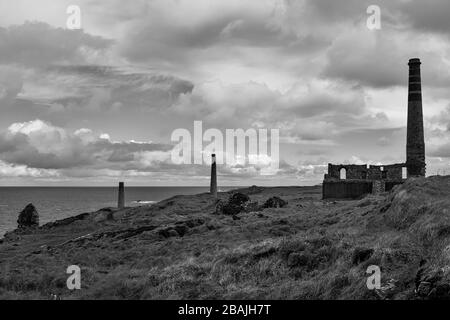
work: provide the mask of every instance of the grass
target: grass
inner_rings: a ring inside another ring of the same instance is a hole
[[[265,188],[250,194],[251,200],[261,204],[272,196],[279,196],[289,202],[288,207],[240,215],[240,221],[227,216],[214,215],[214,200],[207,194],[192,196],[178,196],[153,206],[129,209],[114,214],[114,220],[101,220],[93,214],[90,218],[71,225],[40,230],[15,240],[5,241],[0,247],[0,299],[50,299],[55,296],[62,299],[420,299],[446,296],[450,265],[450,214],[449,209],[450,178],[434,177],[409,181],[388,194],[356,201],[321,201],[320,188]],[[58,245],[78,236],[91,233],[98,234],[155,224],[156,229],[136,234],[124,239],[117,236],[106,236]],[[82,272],[82,290],[70,291],[65,286],[67,266],[80,265]],[[382,273],[382,289],[373,291],[366,288],[366,268],[371,265],[380,266]],[[432,282],[432,289],[425,297],[416,293],[418,282],[424,281],[438,270],[443,270]],[[175,228],[181,224],[191,227],[183,227],[183,237],[171,232],[158,232]],[[43,243],[48,243],[48,248],[40,249]],[[194,219],[202,223],[188,223]],[[225,200],[228,194],[220,194]]]

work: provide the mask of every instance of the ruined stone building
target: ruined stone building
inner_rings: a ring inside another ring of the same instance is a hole
[[[340,165],[328,164],[328,174],[325,174],[323,185],[323,199],[338,198],[358,198],[366,194],[373,193],[375,194],[391,190],[394,186],[402,183],[408,178],[412,177],[425,176],[426,165],[425,162],[425,150],[422,103],[420,59],[415,58],[409,60],[408,113],[406,155],[406,163],[383,165]]]

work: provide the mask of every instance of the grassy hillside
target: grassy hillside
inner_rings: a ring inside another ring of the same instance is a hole
[[[30,234],[9,234],[0,246],[0,299],[28,298],[49,299],[54,295],[62,299],[352,299],[433,299],[450,298],[450,177],[431,177],[433,178],[411,180],[382,196],[369,196],[359,201],[321,201],[321,187],[285,188],[255,188],[239,190],[261,204],[270,197],[277,196],[288,201],[287,207],[240,214],[236,217],[215,214],[215,201],[207,194],[192,196],[178,196],[148,207],[133,208],[117,211],[106,210],[45,226]],[[82,290],[69,291],[66,286],[66,270],[69,265],[80,265],[82,272]],[[378,265],[381,269],[382,289],[368,290],[366,284],[368,265]],[[230,194],[223,192],[220,197],[226,200]]]

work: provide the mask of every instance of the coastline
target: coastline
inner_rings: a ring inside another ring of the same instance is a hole
[[[444,263],[445,241],[450,235],[444,231],[449,213],[442,211],[449,203],[450,177],[434,177],[425,179],[414,179],[386,194],[348,201],[321,201],[321,187],[250,188],[238,190],[260,204],[275,196],[288,202],[284,208],[265,208],[252,212],[243,212],[233,216],[216,213],[216,200],[207,194],[172,197],[152,205],[120,210],[106,209],[48,224],[32,232],[12,236],[0,243],[0,297],[4,299],[49,299],[54,296],[60,299],[420,299],[417,287]],[[371,265],[378,265],[383,271],[381,288],[376,290],[366,288],[366,269]],[[69,290],[66,285],[68,266],[80,266],[81,274],[81,290]],[[440,288],[440,278],[436,277],[429,289]],[[218,194],[219,199],[226,201],[232,192]],[[431,255],[440,258],[431,260]]]
[[[27,204],[32,203],[36,208],[39,214],[41,225],[84,213],[89,212],[94,212],[102,208],[117,206],[117,187],[66,187],[62,188],[56,187],[37,187],[0,187],[0,239],[7,232],[13,231],[17,226],[17,219],[19,214]],[[195,194],[208,191],[208,187],[144,187],[126,186],[126,205],[132,207],[146,205],[152,203],[138,203],[139,200],[146,202],[153,201],[158,202],[178,194]]]

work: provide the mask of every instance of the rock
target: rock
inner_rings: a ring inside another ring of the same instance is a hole
[[[33,204],[28,204],[22,211],[19,215],[19,217],[17,221],[19,230],[20,229],[36,228],[39,227],[39,215],[36,209]]]
[[[178,232],[174,229],[170,229],[172,230],[169,230],[168,235],[169,233],[169,237],[176,237],[180,236]]]
[[[18,230],[13,230],[15,231],[12,231],[5,233],[4,238],[3,237],[4,242],[15,242],[20,240],[21,239]]]
[[[286,206],[289,203],[278,197],[272,197],[265,202],[263,206],[265,208],[282,208]]]
[[[394,279],[390,279],[388,282],[379,289],[375,289],[375,292],[378,296],[378,298],[384,300],[391,299],[392,297],[396,292],[398,288],[398,281]]]
[[[264,189],[255,185],[251,186],[248,190],[248,194],[257,194],[262,192],[263,190]]]
[[[197,218],[198,219],[194,219],[178,222],[175,224],[182,224],[187,226],[188,228],[192,228],[200,226],[204,224],[205,222],[205,220]]]
[[[110,208],[104,208],[94,213],[94,221],[98,223],[106,221],[109,221],[114,220],[114,215],[113,217],[114,211]]]
[[[214,214],[219,215],[225,214],[224,213],[224,202],[222,200],[218,200],[216,203],[215,207],[215,211]]]
[[[242,193],[234,193],[230,198],[228,202],[228,204],[236,205],[237,206],[241,206],[243,205],[250,200],[249,196]]]
[[[183,224],[177,224],[174,228],[178,234],[182,237],[189,231],[189,227],[187,225]]]
[[[226,215],[230,215],[234,216],[240,213],[245,210],[245,205],[250,199],[247,195],[240,193],[234,193],[229,199],[227,203],[223,205],[222,209],[222,213]],[[216,212],[218,211],[217,209]]]
[[[443,268],[422,266],[419,270],[416,277],[416,294],[421,298],[437,300],[446,300],[450,299],[450,283],[449,274]]]
[[[353,265],[357,265],[367,260],[373,255],[374,251],[373,249],[365,248],[356,248],[353,253],[352,256],[352,263]]]
[[[289,254],[287,261],[288,266],[292,268],[294,267],[305,266],[307,265],[309,261],[309,257],[305,254],[301,253],[297,253],[293,252],[294,253]]]
[[[222,226],[220,225],[216,222],[210,222],[206,224],[207,230],[217,230],[221,228]]]
[[[420,283],[417,289],[417,294],[421,297],[427,297],[430,292],[432,288],[431,283],[429,282],[424,281]]]
[[[65,219],[59,220],[52,222],[46,224],[41,227],[44,229],[50,229],[56,227],[62,226],[69,225],[78,221],[84,220],[90,217],[91,214],[89,213],[85,213],[72,217],[70,217]],[[102,210],[98,211],[99,212]]]
[[[433,299],[439,299],[446,300],[450,299],[450,284],[448,283],[440,283],[435,286],[435,287],[430,293],[430,297]]]
[[[244,211],[248,213],[253,212],[258,212],[262,210],[259,205],[258,202],[248,202],[244,204]]]
[[[177,222],[173,225],[167,226],[160,229],[157,232],[159,235],[165,238],[178,237],[182,237],[186,235],[190,230],[191,229],[202,225],[206,222],[202,219],[193,219],[191,220],[181,221]]]
[[[372,202],[370,199],[367,199],[360,201],[360,203],[356,206],[360,208],[369,206],[373,203]]]
[[[179,235],[179,234],[174,228],[170,227],[167,228],[163,229],[162,229],[158,231],[158,234],[163,237],[165,238],[178,237]]]
[[[241,206],[233,204],[226,204],[223,208],[223,214],[228,215],[236,215],[240,213],[240,212],[244,210]]]

